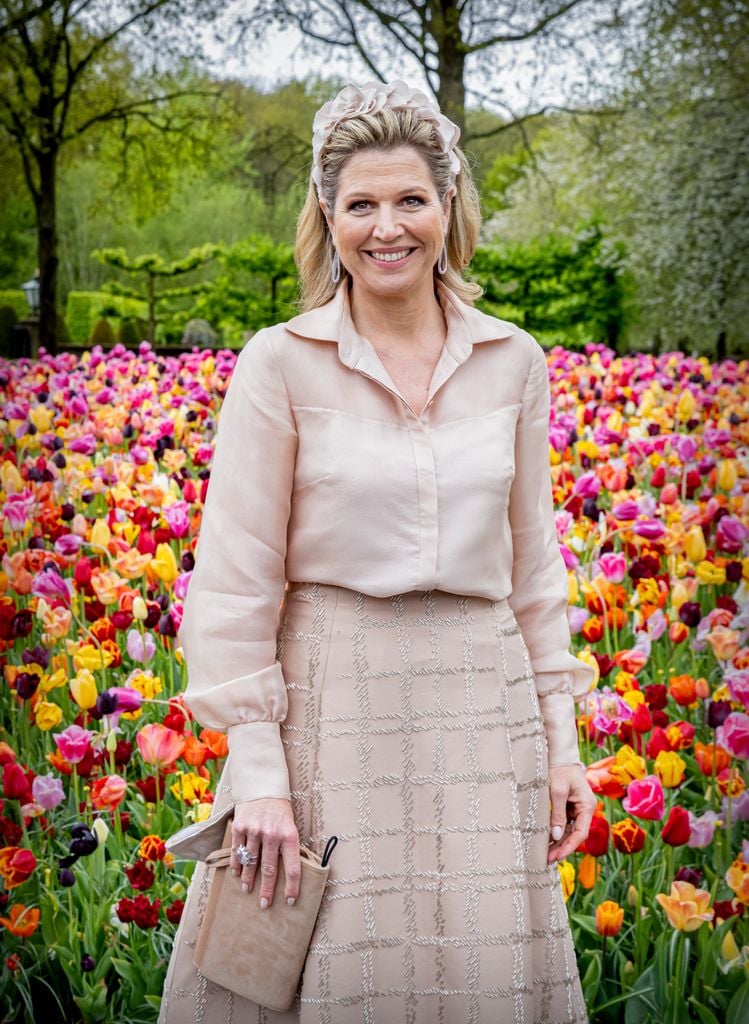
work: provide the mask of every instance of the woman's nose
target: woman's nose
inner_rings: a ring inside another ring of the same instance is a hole
[[[376,223],[373,232],[378,239],[387,240],[397,237],[401,232],[401,227],[397,216],[397,212],[386,204],[381,204],[378,209],[376,217]]]

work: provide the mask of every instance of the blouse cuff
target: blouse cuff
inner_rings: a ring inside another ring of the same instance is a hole
[[[258,721],[231,726],[227,731],[229,750],[229,776],[233,801],[238,802],[266,798],[290,799],[290,788],[288,768],[280,735],[280,722]]]
[[[548,766],[553,767],[563,764],[580,763],[580,758],[575,705],[572,695],[568,693],[553,693],[538,697],[546,733],[548,752]]]

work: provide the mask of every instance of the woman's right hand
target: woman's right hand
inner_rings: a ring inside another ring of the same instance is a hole
[[[230,867],[234,875],[241,876],[242,891],[248,893],[252,891],[258,866],[260,867],[260,888],[258,896],[262,910],[270,905],[273,899],[278,873],[279,853],[283,858],[285,877],[285,890],[282,897],[293,904],[299,893],[301,869],[300,843],[290,800],[278,798],[260,798],[235,804],[232,830],[232,851]],[[236,858],[236,848],[243,843],[253,858],[253,863],[243,867]]]

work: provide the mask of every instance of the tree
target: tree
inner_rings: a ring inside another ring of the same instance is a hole
[[[0,0],[0,131],[10,137],[20,153],[25,181],[35,208],[40,279],[40,343],[54,353],[58,251],[57,224],[57,185],[59,156],[63,148],[101,124],[120,122],[126,135],[128,126],[142,118],[163,131],[184,131],[195,112],[191,111],[178,122],[160,119],[159,106],[178,97],[205,96],[203,89],[159,87],[170,80],[163,71],[139,69],[154,87],[142,86],[136,91],[133,80],[124,86],[107,78],[107,62],[116,40],[139,31],[146,42],[157,27],[181,26],[198,9],[209,14],[214,0],[132,0],[119,6],[99,0],[57,0],[46,2],[27,0]],[[177,53],[176,44],[164,33],[159,38],[159,60]]]
[[[464,129],[467,100],[473,92],[473,98],[500,108],[509,114],[509,122],[491,131],[501,130],[555,106],[547,102],[542,108],[516,115],[495,88],[488,94],[470,89],[467,80],[468,65],[484,60],[484,76],[492,87],[502,60],[499,50],[516,49],[524,43],[537,42],[544,46],[544,64],[559,64],[580,44],[583,37],[600,32],[618,32],[625,22],[624,8],[630,6],[620,0],[532,0],[520,5],[510,0],[261,0],[260,5],[247,14],[243,3],[231,20],[240,26],[240,39],[247,33],[257,38],[269,23],[295,26],[308,38],[324,47],[354,50],[377,79],[400,76],[404,58],[417,63],[444,113]],[[395,75],[387,75],[388,69],[395,69]],[[592,74],[593,61],[586,70]]]

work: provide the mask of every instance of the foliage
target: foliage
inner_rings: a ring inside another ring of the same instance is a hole
[[[137,318],[146,314],[147,306],[141,301],[127,297],[112,295],[106,292],[85,292],[71,291],[68,296],[66,316],[72,341],[77,345],[87,344],[96,320],[105,315],[117,324],[120,320]],[[144,333],[140,332],[144,338]]]
[[[18,320],[22,319],[29,314],[29,306],[24,292],[20,289],[9,289],[7,290],[0,290],[0,305],[11,307],[14,311]]]
[[[472,263],[472,276],[486,290],[480,304],[486,311],[516,323],[532,332],[542,343],[579,344],[587,340],[606,341],[615,349],[626,324],[626,283],[621,273],[623,251],[621,246],[610,246],[597,223],[582,225],[574,236],[549,236],[545,241],[489,247],[479,247]]]
[[[106,348],[110,348],[114,345],[116,340],[114,331],[108,320],[104,318],[100,318],[96,322],[93,328],[89,342],[92,346],[99,345]]]
[[[126,319],[121,322],[117,331],[117,342],[127,348],[135,348],[141,339],[137,324],[132,319]]]

